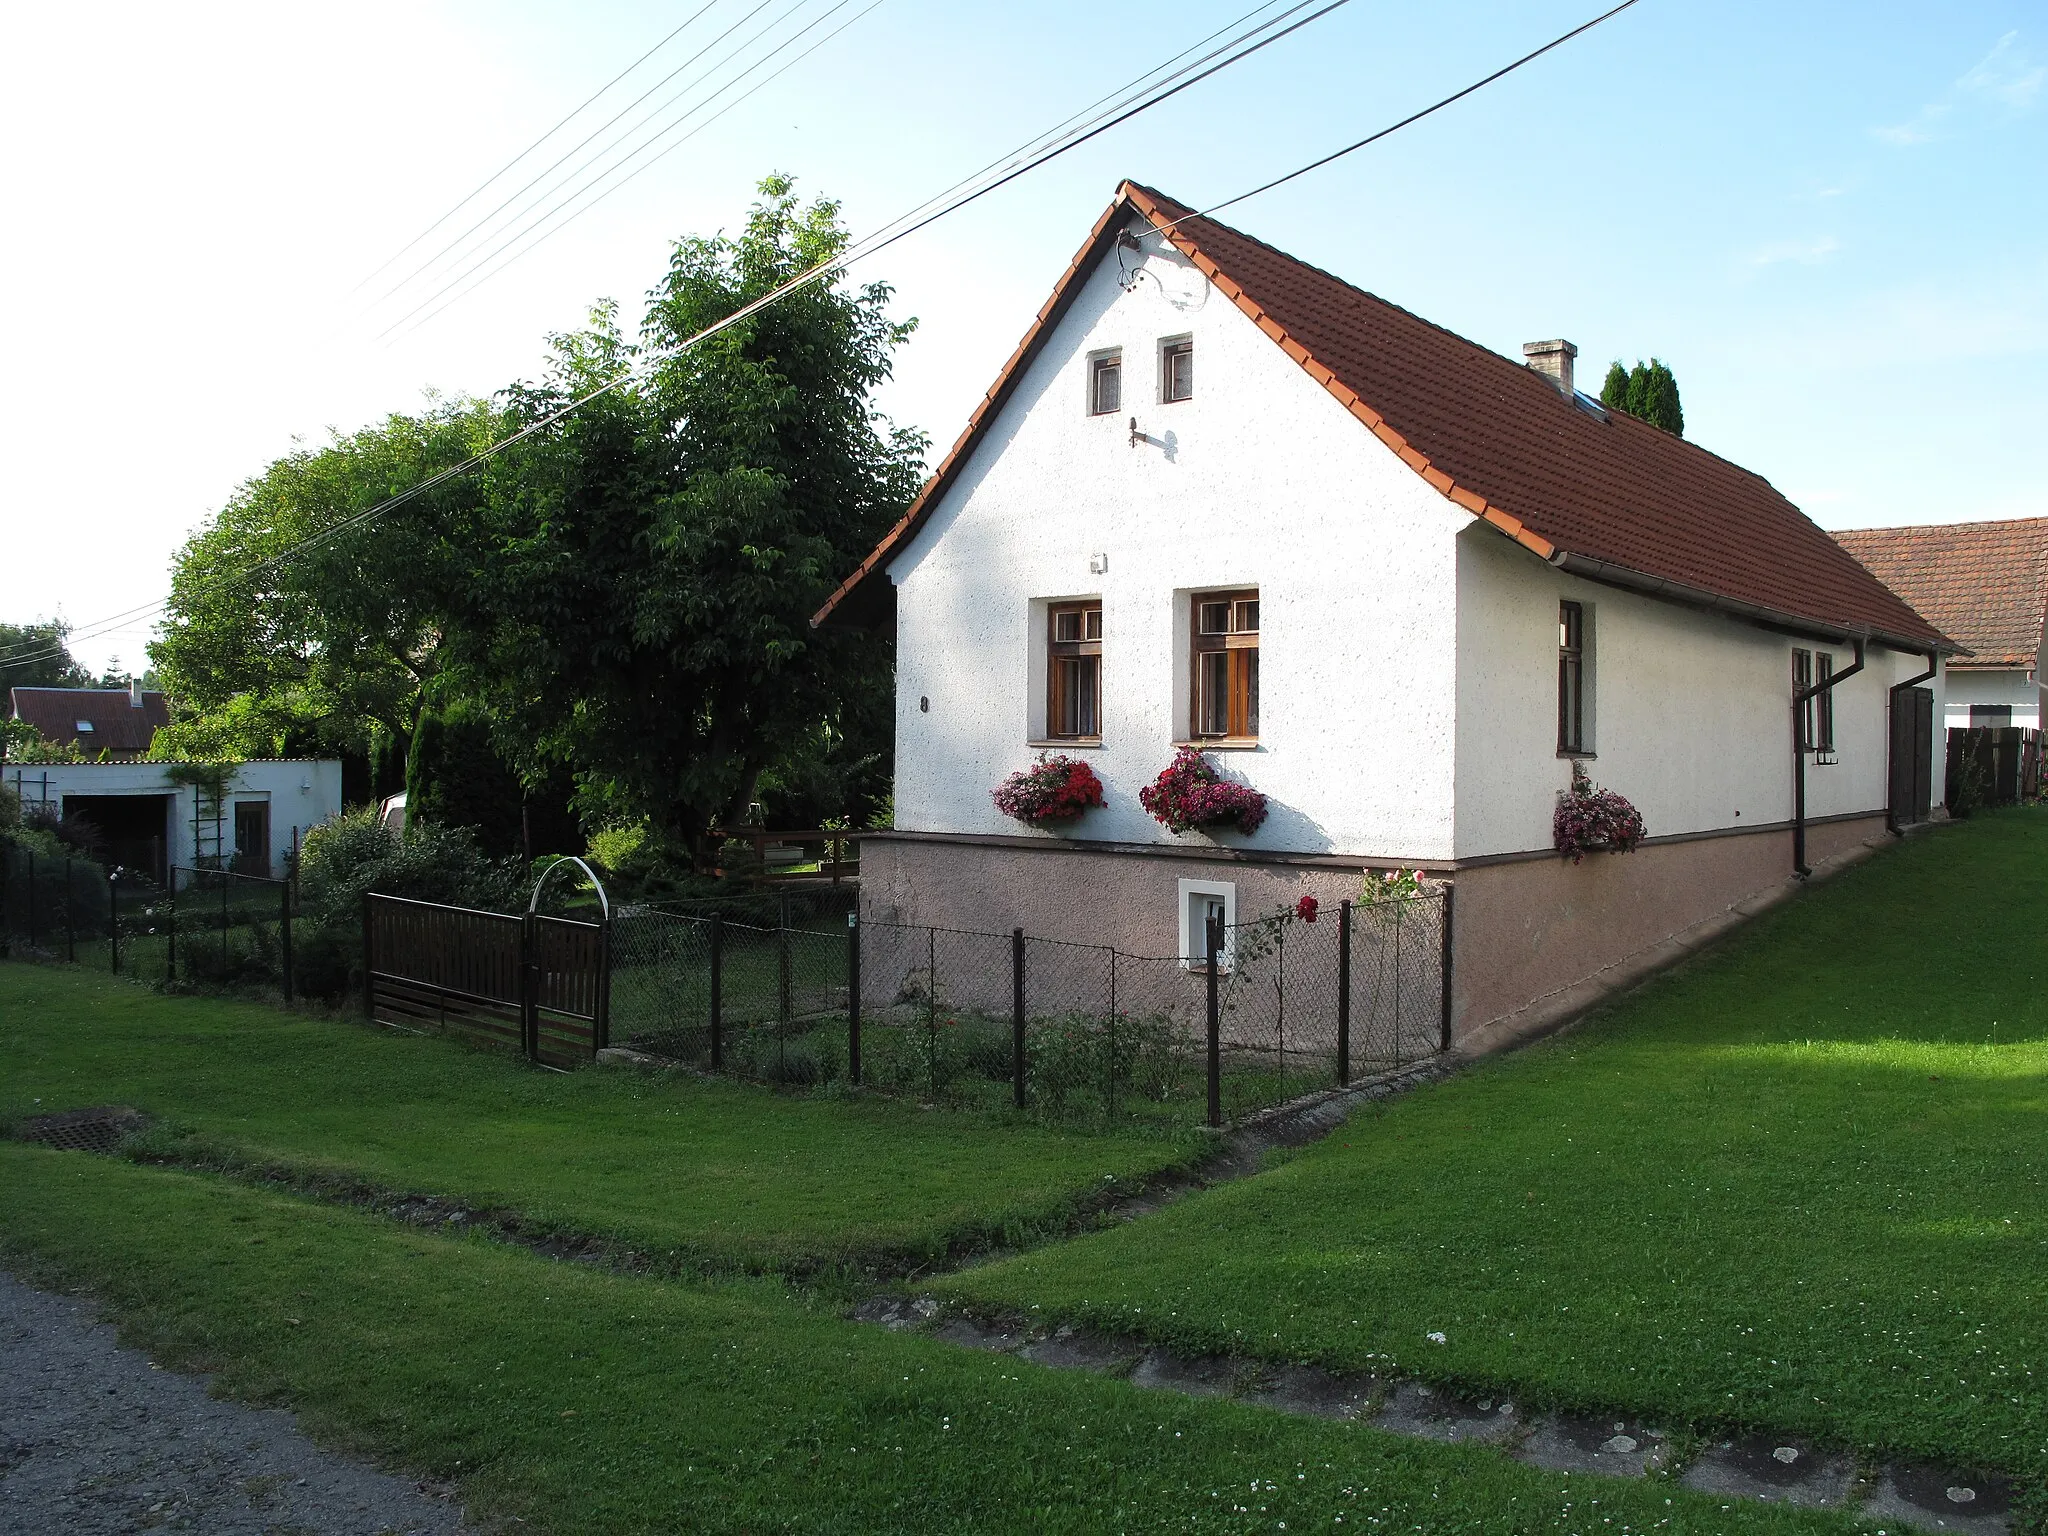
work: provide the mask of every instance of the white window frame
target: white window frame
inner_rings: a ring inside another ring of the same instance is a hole
[[[1220,899],[1226,931],[1220,969],[1227,973],[1233,968],[1236,918],[1236,887],[1234,883],[1181,878],[1178,882],[1178,905],[1179,951],[1184,969],[1195,971],[1206,969],[1207,960],[1204,936],[1200,934],[1194,916],[1194,906],[1198,898],[1206,901]]]
[[[1123,348],[1118,346],[1094,350],[1087,355],[1084,376],[1084,400],[1086,413],[1089,417],[1115,419],[1122,415],[1127,404],[1127,383],[1123,376],[1124,370]],[[1107,408],[1098,408],[1097,391],[1098,370],[1103,363],[1114,363],[1118,376],[1118,405]]]
[[[1194,398],[1194,381],[1192,375],[1193,336],[1190,332],[1161,338],[1158,344],[1158,397],[1161,404],[1184,403]],[[1185,349],[1190,358],[1190,376],[1188,394],[1176,395],[1171,392],[1171,360],[1174,353]]]

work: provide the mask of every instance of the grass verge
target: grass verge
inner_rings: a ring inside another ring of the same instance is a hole
[[[797,1098],[727,1081],[596,1070],[561,1076],[455,1043],[294,1016],[256,1003],[163,995],[132,984],[51,967],[0,963],[0,1046],[9,1064],[0,1086],[0,1123],[91,1104],[128,1103],[164,1120],[150,1147],[155,1154],[230,1168],[278,1166],[311,1181],[423,1193],[520,1213],[530,1230],[575,1230],[704,1267],[804,1271],[835,1267],[905,1271],[984,1243],[1015,1243],[1059,1228],[1110,1190],[1129,1188],[1195,1154],[1198,1142],[1056,1130],[989,1117],[948,1116],[877,1098]]]
[[[672,1285],[545,1261],[496,1243],[415,1233],[361,1214],[201,1176],[22,1146],[0,1146],[0,1257],[32,1282],[91,1286],[135,1341],[171,1364],[216,1372],[220,1391],[290,1407],[322,1442],[459,1483],[473,1517],[521,1518],[524,1529],[585,1533],[784,1531],[1112,1532],[1426,1529],[1433,1533],[1601,1532],[1820,1533],[1853,1529],[1840,1517],[1725,1504],[1659,1483],[1629,1484],[1540,1473],[1483,1450],[1401,1441],[1358,1427],[1285,1417],[1230,1403],[1190,1401],[853,1325],[808,1308],[768,1281]]]
[[[2048,1312],[2040,1305],[2048,1245],[2048,897],[2048,811],[1994,813],[1907,845],[1779,908],[1711,954],[1657,981],[1578,1031],[1371,1111],[1264,1177],[1198,1194],[1149,1220],[946,1279],[938,1289],[967,1304],[1089,1322],[1190,1347],[1410,1372],[1551,1401],[1705,1424],[1750,1424],[1876,1451],[2007,1471],[2038,1483],[2048,1474]]]

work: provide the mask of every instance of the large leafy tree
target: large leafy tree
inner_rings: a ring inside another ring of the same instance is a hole
[[[848,771],[884,750],[887,646],[873,636],[813,633],[807,618],[905,507],[922,474],[923,438],[888,425],[869,403],[912,325],[888,318],[889,288],[821,280],[693,348],[684,341],[780,283],[843,252],[847,238],[829,199],[801,204],[788,177],[770,177],[740,234],[679,241],[663,283],[653,291],[637,343],[626,340],[609,305],[581,332],[558,337],[549,378],[509,393],[513,416],[530,420],[629,372],[633,378],[492,463],[470,536],[478,560],[447,638],[456,681],[498,721],[500,743],[530,778],[558,763],[575,769],[586,819],[646,818],[671,847],[696,847],[711,826],[742,814],[768,776],[792,783],[829,761]]]
[[[346,520],[473,453],[500,430],[501,412],[474,401],[433,402],[420,415],[398,415],[320,448],[294,451],[245,484],[213,520],[190,539],[175,561],[167,619],[150,656],[182,711],[169,736],[179,748],[206,754],[258,755],[313,747],[365,752],[375,731],[406,742],[439,667],[449,592],[465,576],[468,554],[444,535],[448,519],[479,494],[477,485],[459,477],[373,521],[345,528]]]
[[[69,626],[60,621],[40,621],[23,624],[0,623],[0,703],[4,703],[4,690],[14,687],[88,688],[96,686],[94,678],[72,658],[67,642]]]

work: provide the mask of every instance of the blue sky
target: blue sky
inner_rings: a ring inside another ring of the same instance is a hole
[[[634,309],[675,235],[735,224],[768,169],[839,197],[855,230],[870,229],[1238,14],[1250,0],[1129,8],[1058,0],[1006,9],[885,0],[879,8],[517,265],[395,344],[377,334],[396,314],[361,277],[702,3],[352,3],[348,5],[12,8],[0,29],[0,124],[17,231],[0,255],[13,355],[0,383],[0,617],[93,620],[161,597],[174,548],[238,483],[293,445],[419,402],[423,390],[486,392],[537,369],[542,337],[608,294]],[[2048,12],[2041,3],[1810,4],[1642,2],[1601,29],[1434,119],[1227,215],[1249,231],[1510,356],[1529,338],[1568,336],[1594,386],[1608,359],[1662,356],[1680,378],[1691,438],[1767,476],[1828,527],[2048,514],[2040,464],[2048,386]],[[946,447],[1122,175],[1200,205],[1231,195],[1410,111],[1593,14],[1594,0],[1410,5],[1356,0],[1311,28],[885,254],[870,269],[922,323],[881,403]],[[627,83],[648,82],[754,0],[723,0]],[[80,646],[89,660],[141,659],[144,623]],[[775,0],[800,24],[832,0]]]

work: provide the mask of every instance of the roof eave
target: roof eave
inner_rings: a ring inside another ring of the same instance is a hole
[[[1835,641],[1861,639],[1906,653],[1951,656],[1968,653],[1955,642],[1936,633],[1933,638],[1908,636],[1867,626],[1813,618],[1737,599],[1583,554],[1559,549],[1548,558],[1551,564],[1572,575],[1688,607],[1713,612],[1800,635]]]

